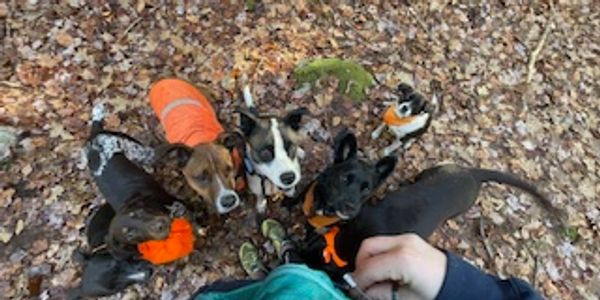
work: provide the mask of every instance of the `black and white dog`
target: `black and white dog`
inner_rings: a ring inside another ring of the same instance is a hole
[[[385,128],[389,128],[395,137],[395,141],[390,145],[383,149],[383,155],[386,156],[393,153],[402,146],[406,149],[410,147],[416,138],[423,134],[429,128],[433,114],[437,111],[439,104],[438,95],[439,91],[435,91],[432,97],[431,104],[427,103],[422,95],[417,92],[408,84],[401,83],[397,88],[399,96],[398,100],[389,107],[384,113],[382,123],[372,132],[371,137],[373,140],[379,138]],[[433,83],[431,89],[437,89]]]
[[[255,105],[249,86],[244,86],[243,95],[247,109],[238,110],[241,115],[240,126],[246,140],[246,148],[244,162],[248,187],[257,198],[257,211],[262,214],[266,211],[267,203],[267,196],[271,196],[281,191],[291,198],[295,193],[295,187],[301,179],[301,170],[299,160],[304,154],[303,150],[298,146],[301,136],[299,132],[302,116],[309,113],[306,108],[298,108],[289,112],[282,118],[277,116],[260,114]]]

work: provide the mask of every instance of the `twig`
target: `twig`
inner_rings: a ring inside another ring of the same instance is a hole
[[[22,89],[22,85],[18,82],[4,81],[0,81],[0,85],[3,85],[12,88]]]
[[[417,22],[427,34],[430,39],[431,37],[431,33],[427,27],[426,23],[424,22],[413,8],[414,7],[408,7],[408,10],[411,15],[415,18]]]
[[[144,16],[142,15],[135,20],[125,29],[121,35],[117,40],[117,42],[119,42],[126,37],[127,34],[143,20]],[[148,11],[148,14],[152,14],[153,12],[159,8],[159,6],[155,6]]]
[[[534,257],[533,253],[529,247],[527,243],[524,244],[525,249],[528,253],[528,255],[534,259],[534,264],[532,277],[531,282],[530,280],[532,286],[535,287],[536,286],[538,265],[538,257],[536,254]]]
[[[528,69],[526,83],[530,83],[532,79],[535,72],[535,63],[537,62],[538,58],[539,55],[544,45],[548,35],[553,26],[552,20],[549,20],[546,22],[546,26],[542,35],[536,47],[532,52],[530,56],[527,69]]]
[[[479,221],[479,232],[481,237],[484,244],[484,246],[490,261],[490,265],[493,269],[497,271],[493,253],[490,245],[487,239],[484,229],[483,219],[484,218],[480,217]]]

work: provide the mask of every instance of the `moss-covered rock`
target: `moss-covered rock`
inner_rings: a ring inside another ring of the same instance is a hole
[[[341,94],[346,95],[354,101],[363,101],[366,97],[367,91],[374,83],[374,79],[373,75],[360,65],[350,60],[343,60],[335,58],[320,58],[302,63],[294,70],[294,78],[299,85],[307,83],[313,85],[316,81],[325,76],[335,76],[339,81],[338,90]]]

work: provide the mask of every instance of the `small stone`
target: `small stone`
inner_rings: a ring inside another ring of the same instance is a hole
[[[6,230],[6,228],[2,227],[0,227],[0,241],[6,244],[7,243],[10,241],[13,235],[13,233]]]
[[[28,176],[32,172],[32,168],[31,164],[29,164],[25,165],[22,169],[21,172],[24,176]]]

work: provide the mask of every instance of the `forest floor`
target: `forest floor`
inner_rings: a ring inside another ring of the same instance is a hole
[[[332,6],[323,1],[295,1],[291,4],[279,4],[268,1],[227,4],[223,1],[170,1],[118,0],[107,4],[101,0],[19,1],[0,2],[0,123],[4,136],[17,135],[15,144],[0,163],[0,272],[0,299],[63,299],[66,290],[78,284],[81,268],[71,257],[74,250],[85,247],[83,231],[88,213],[104,201],[80,159],[80,150],[87,137],[91,107],[101,101],[109,104],[108,128],[125,132],[152,146],[161,142],[162,130],[148,103],[147,92],[153,81],[170,75],[212,88],[219,117],[229,129],[236,123],[234,109],[243,105],[238,93],[246,82],[251,85],[260,110],[281,113],[293,106],[306,105],[313,115],[307,120],[332,136],[345,125],[358,134],[359,146],[366,155],[392,142],[389,136],[375,142],[369,138],[398,82],[407,82],[429,98],[431,80],[442,82],[443,105],[428,131],[406,151],[400,151],[398,166],[382,191],[390,189],[429,166],[450,162],[509,171],[536,183],[555,205],[568,214],[567,229],[559,232],[545,213],[526,193],[496,185],[485,185],[474,208],[443,225],[430,240],[435,245],[456,252],[492,274],[522,277],[549,299],[597,299],[600,295],[600,205],[597,198],[600,193],[600,14],[593,1],[560,1],[551,6],[548,1],[520,4],[527,1],[492,1],[476,6],[438,0],[412,6],[385,4],[389,1],[344,1]],[[160,268],[147,285],[136,285],[111,299],[185,299],[199,287],[222,277],[244,277],[236,256],[239,245],[249,239],[260,245],[266,263],[274,263],[274,254],[259,234],[253,219],[253,201],[248,200],[230,216],[207,220],[203,245],[188,258]],[[335,57],[355,60],[373,72],[378,81],[364,102],[345,101],[325,79],[320,89],[298,89],[290,75],[301,61],[316,57]],[[330,161],[331,139],[318,142],[308,139],[302,143],[308,154],[303,164],[303,186]],[[190,193],[176,169],[165,169],[156,175],[175,196],[189,197]],[[289,214],[276,203],[270,203],[271,215],[281,219],[291,230],[304,222],[297,212]]]

